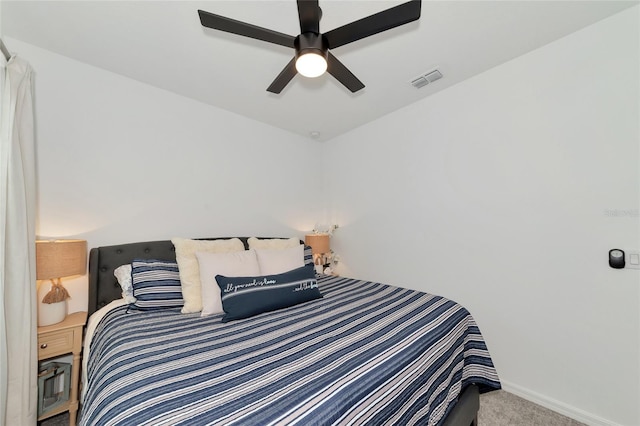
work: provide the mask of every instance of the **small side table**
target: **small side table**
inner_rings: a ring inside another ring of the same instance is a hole
[[[68,315],[62,322],[48,326],[38,327],[38,361],[68,354],[73,354],[69,401],[57,407],[38,418],[38,422],[58,414],[68,411],[70,426],[75,426],[78,409],[79,374],[81,362],[81,355],[83,335],[83,329],[87,320],[87,312],[78,312]]]

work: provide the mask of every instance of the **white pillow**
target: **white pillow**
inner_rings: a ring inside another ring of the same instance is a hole
[[[114,270],[114,275],[121,287],[122,291],[122,297],[128,304],[135,303],[137,299],[133,296],[132,277],[132,264],[127,264],[119,267]]]
[[[215,279],[216,275],[222,275],[230,277],[248,277],[260,275],[256,254],[254,250],[246,250],[246,251],[226,253],[195,252],[199,266],[203,308],[201,315],[202,317],[223,312],[220,289]]]
[[[275,275],[290,271],[297,268],[305,266],[304,259],[304,246],[298,242],[298,246],[281,249],[255,249],[256,254],[260,270],[260,275]]]
[[[281,249],[293,247],[300,245],[300,239],[295,237],[287,239],[259,239],[255,237],[248,238],[249,249]]]
[[[174,245],[176,250],[176,260],[178,264],[182,291],[184,302],[182,313],[200,312],[202,308],[201,287],[198,261],[195,255],[196,251],[222,253],[244,251],[244,245],[241,240],[237,238],[222,240],[195,240],[180,238],[174,238],[171,240]]]

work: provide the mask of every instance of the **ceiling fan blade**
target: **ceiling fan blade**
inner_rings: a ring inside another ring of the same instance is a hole
[[[280,93],[297,73],[296,66],[295,67],[296,58],[294,57],[285,67],[275,79],[267,89],[267,91],[278,94]]]
[[[328,52],[327,65],[327,71],[352,92],[354,93],[361,89],[365,87],[365,86],[354,74],[350,72],[348,68],[341,63],[335,56]]]
[[[408,2],[342,26],[332,30],[324,34],[328,43],[329,48],[333,49],[361,39],[405,24],[413,21],[419,19],[421,11],[421,0],[413,0]]]
[[[319,23],[322,13],[317,0],[297,0],[298,10],[300,23],[301,33],[310,32],[319,33]]]
[[[206,11],[198,10],[199,17],[202,25],[206,27],[255,39],[288,47],[294,48],[294,43],[295,37],[240,21],[214,14]]]

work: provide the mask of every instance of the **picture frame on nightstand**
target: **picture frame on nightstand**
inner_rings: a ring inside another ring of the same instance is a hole
[[[71,384],[71,368],[72,364],[59,362],[45,362],[40,365],[38,375],[38,408],[37,413],[38,417],[46,414],[63,404],[69,401]]]

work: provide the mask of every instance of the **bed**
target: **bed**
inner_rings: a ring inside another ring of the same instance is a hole
[[[171,241],[154,241],[93,248],[89,260],[89,315],[95,313],[91,341],[85,347],[86,381],[80,415],[80,425],[190,425],[219,424],[250,425],[289,424],[312,425],[407,424],[461,426],[476,425],[480,393],[500,388],[500,383],[484,341],[473,318],[465,308],[446,298],[384,284],[342,277],[317,275],[317,284],[322,295],[320,299],[222,324],[220,315],[203,316],[174,309],[135,311],[121,301],[121,289],[114,276],[114,269],[137,259],[175,260],[175,249]],[[247,249],[247,237],[241,239]]]

